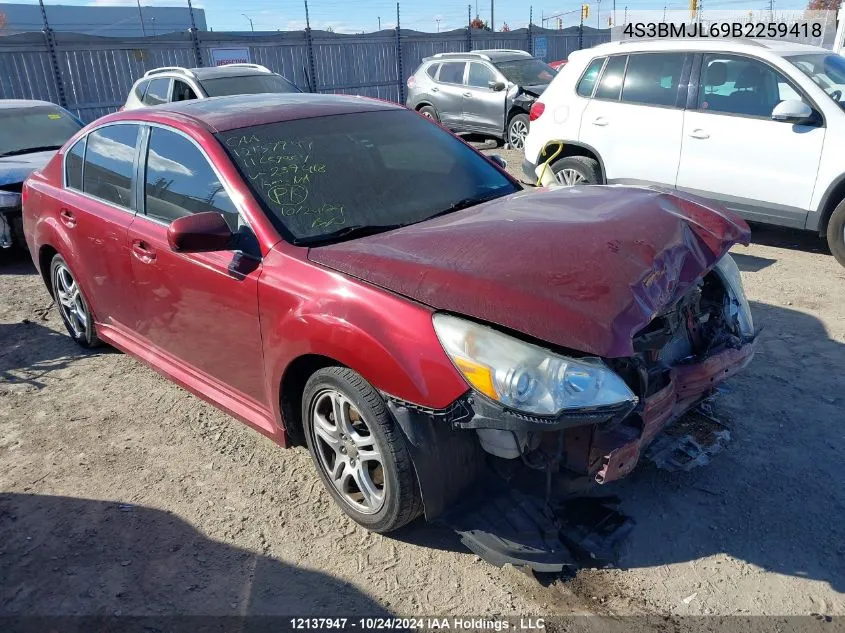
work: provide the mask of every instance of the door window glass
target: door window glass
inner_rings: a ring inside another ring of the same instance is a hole
[[[442,64],[441,65],[438,80],[443,83],[462,84],[465,66],[465,62],[447,62]]]
[[[233,231],[238,230],[238,212],[219,179],[205,157],[193,143],[181,135],[161,128],[152,128],[146,162],[145,185],[145,212],[147,216],[168,223],[177,218],[196,213],[214,211],[222,213]]]
[[[790,82],[780,73],[760,61],[748,58],[714,54],[704,56],[698,98],[698,108],[702,110],[748,116],[770,117],[773,109],[784,98],[795,98],[783,96],[791,93],[783,87],[792,87]]]
[[[496,76],[493,71],[483,64],[474,62],[470,64],[470,69],[467,82],[468,85],[473,87],[488,88],[490,83],[496,81]]]
[[[76,142],[67,154],[65,159],[66,179],[67,187],[82,191],[82,182],[83,164],[85,149],[86,137],[84,137]]]
[[[592,61],[587,68],[577,87],[577,92],[580,96],[587,97],[592,96],[593,90],[604,62],[606,58],[602,57]]]
[[[604,99],[618,100],[622,86],[627,56],[618,56],[610,58],[605,68],[595,94],[595,98]]]
[[[174,85],[172,97],[173,102],[192,100],[196,99],[197,97],[192,88],[185,82],[178,80],[174,80]]]
[[[684,62],[684,54],[678,53],[649,53],[643,54],[630,55],[625,76],[622,94],[622,101],[626,102],[662,106],[675,106],[677,98],[678,85]]]
[[[98,198],[129,209],[133,208],[132,199],[132,177],[134,169],[134,160],[139,129],[137,125],[121,125],[106,126],[88,134],[87,147],[85,154],[83,177],[83,191]]]
[[[170,84],[171,81],[168,77],[151,80],[144,96],[143,102],[147,105],[156,105],[167,102]]]

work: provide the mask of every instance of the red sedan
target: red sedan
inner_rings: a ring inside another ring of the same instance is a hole
[[[605,483],[630,473],[646,443],[750,360],[756,332],[729,247],[750,237],[744,221],[689,197],[641,188],[580,187],[526,191],[500,167],[449,133],[412,112],[385,102],[352,97],[291,94],[222,97],[107,115],[76,134],[48,164],[27,181],[22,194],[25,232],[30,251],[73,339],[85,348],[104,341],[140,359],[179,384],[284,445],[306,443],[325,486],[347,515],[375,532],[393,531],[424,512],[429,519],[441,514],[483,478],[497,477],[504,466],[540,473],[545,482],[575,473]],[[536,503],[549,503],[540,485]]]

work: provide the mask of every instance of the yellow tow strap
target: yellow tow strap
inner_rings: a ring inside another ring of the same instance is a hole
[[[563,143],[560,143],[558,148],[556,152],[545,162],[538,178],[536,186],[542,186],[542,180],[549,165],[562,151],[564,147]]]

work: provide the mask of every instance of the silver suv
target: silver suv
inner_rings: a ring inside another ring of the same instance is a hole
[[[260,65],[244,63],[234,63],[215,67],[203,68],[163,67],[149,70],[133,86],[123,109],[130,110],[170,102],[240,94],[273,93],[297,93],[301,92],[295,85],[283,77]]]
[[[481,133],[505,140],[515,149],[522,149],[528,131],[530,106],[556,76],[556,70],[522,50],[497,49],[493,50],[478,50],[467,53],[440,53],[425,59],[407,82],[408,89],[407,106],[457,132]]]

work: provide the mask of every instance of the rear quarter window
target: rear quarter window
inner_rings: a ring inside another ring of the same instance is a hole
[[[430,78],[435,79],[440,65],[439,63],[435,63],[428,66],[425,72]]]
[[[87,136],[83,138],[76,142],[68,152],[65,159],[66,181],[67,187],[81,191],[82,190],[83,166]]]
[[[606,57],[601,57],[591,61],[579,82],[577,88],[577,92],[580,96],[587,97],[591,97]]]

